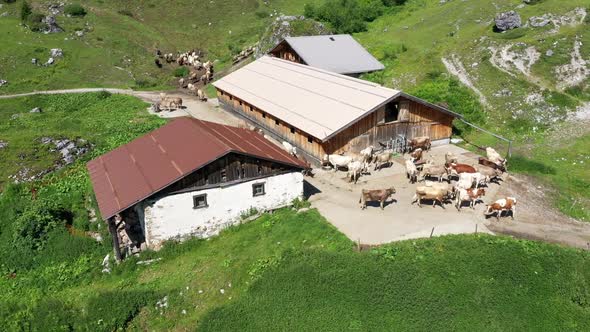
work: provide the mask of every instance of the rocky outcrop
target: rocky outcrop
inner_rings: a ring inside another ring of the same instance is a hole
[[[514,11],[509,11],[507,12],[499,13],[495,18],[495,29],[501,32],[521,27],[521,18],[519,14]]]
[[[254,52],[254,57],[257,58],[265,54],[285,38],[291,36],[314,35],[323,35],[331,33],[322,23],[309,19],[304,16],[290,16],[280,15],[275,19],[267,29],[260,40]]]
[[[64,31],[57,23],[55,17],[51,15],[47,15],[42,21],[46,25],[42,30],[42,32],[46,34],[55,33],[59,33]]]
[[[555,70],[557,77],[557,88],[562,89],[578,85],[590,77],[590,70],[588,67],[588,62],[582,57],[581,50],[582,43],[578,36],[574,42],[573,49],[571,53],[571,58],[570,63],[556,67]]]

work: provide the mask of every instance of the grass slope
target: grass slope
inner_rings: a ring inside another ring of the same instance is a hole
[[[230,330],[253,331],[261,330],[326,331],[361,330],[365,331],[466,330],[584,330],[590,327],[588,276],[590,272],[586,253],[560,249],[550,245],[485,236],[450,236],[431,240],[407,241],[387,246],[364,253],[345,251],[336,252],[309,250],[288,253],[278,266],[268,270],[259,281],[253,284],[246,295],[211,312],[199,326],[199,330],[209,331]]]
[[[137,1],[84,1],[83,5],[89,13],[83,17],[67,17],[61,14],[56,17],[58,24],[65,29],[64,33],[46,35],[32,32],[20,25],[19,14],[20,0],[13,4],[5,4],[0,11],[11,15],[0,18],[0,33],[3,37],[0,52],[0,78],[8,80],[10,84],[0,89],[0,94],[5,94],[35,90],[89,87],[109,87],[168,88],[174,81],[173,72],[177,65],[164,65],[164,69],[158,69],[154,64],[154,52],[157,47],[168,54],[191,49],[202,49],[209,60],[220,60],[215,69],[220,70],[229,63],[233,52],[256,42],[277,11],[302,12],[303,1],[278,0],[274,1],[250,0],[228,1]],[[31,58],[38,58],[41,64],[48,60],[50,48],[63,48],[65,58],[57,60],[55,65],[48,67],[38,67],[31,64]],[[52,1],[29,1],[38,12],[47,12],[47,6]],[[84,30],[83,38],[75,35],[75,30]]]

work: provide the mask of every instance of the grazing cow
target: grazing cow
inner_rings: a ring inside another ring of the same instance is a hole
[[[395,187],[392,187],[388,189],[374,190],[370,190],[362,189],[359,201],[361,205],[361,209],[366,209],[367,202],[378,201],[380,204],[381,211],[384,209],[384,203],[392,194],[396,193]]]
[[[362,161],[366,163],[370,163],[373,157],[374,151],[374,147],[372,146],[368,146],[368,147],[360,151],[360,155],[363,159]]]
[[[487,183],[488,182],[494,181],[497,183],[501,177],[502,172],[500,170],[492,168],[487,166],[481,165],[474,166],[478,172],[478,173],[482,174],[483,178],[484,176]]]
[[[346,167],[353,161],[353,157],[349,156],[336,155],[332,154],[333,155],[325,155],[323,159],[324,162],[332,166],[334,170],[335,171],[336,171],[341,167]]]
[[[446,164],[450,164],[457,163],[458,161],[457,156],[450,152],[447,152],[445,155],[445,160]]]
[[[426,199],[432,200],[432,205],[434,209],[437,201],[444,210],[444,203],[448,196],[448,190],[444,190],[440,188],[435,187],[421,186],[416,187],[416,192],[411,203],[412,204],[417,202],[419,207],[421,207],[421,200]]]
[[[361,161],[351,161],[347,166],[348,170],[347,177],[349,177],[349,182],[353,182],[353,180],[355,184],[357,183],[358,179],[365,169],[365,163]]]
[[[483,157],[479,157],[478,162],[481,166],[482,165],[495,169],[496,169],[502,172],[506,172],[506,168],[505,165],[500,165],[493,162]]]
[[[405,163],[406,169],[406,173],[407,177],[410,181],[410,183],[414,183],[417,182],[418,172],[418,170],[416,166],[413,161],[409,160],[406,160]]]
[[[430,160],[423,166],[422,173],[422,181],[424,181],[429,177],[436,177],[440,183],[441,181],[442,183],[443,175],[447,175],[448,178],[449,170],[446,166],[442,165],[434,165]]]
[[[491,147],[487,147],[486,150],[486,154],[488,159],[492,162],[498,165],[505,166],[506,162],[506,159],[501,157],[499,153],[492,148]]]
[[[374,156],[373,161],[375,164],[374,170],[380,170],[386,164],[389,168],[393,163],[393,151],[391,150],[387,150],[383,152]]]
[[[423,151],[421,148],[417,148],[417,149],[410,153],[410,157],[412,162],[415,162],[421,160],[423,155]]]
[[[289,153],[295,156],[297,153],[296,147],[290,144],[289,142],[283,141],[282,144],[285,150]]]
[[[511,211],[511,218],[514,219],[515,213],[516,198],[512,197],[506,197],[498,200],[492,204],[486,206],[486,209],[483,214],[487,217],[493,214],[497,215],[496,216],[498,222],[499,218],[504,211]]]
[[[408,141],[408,146],[410,151],[412,151],[418,148],[422,148],[424,150],[429,150],[431,146],[431,139],[427,136],[422,136],[420,137],[416,137]]]
[[[470,188],[468,189],[459,189],[459,190],[456,196],[456,203],[455,205],[458,211],[460,211],[461,206],[464,201],[468,201],[470,204],[470,206],[473,210],[475,203],[481,198],[479,197],[485,196],[485,190],[481,188],[477,189]]]

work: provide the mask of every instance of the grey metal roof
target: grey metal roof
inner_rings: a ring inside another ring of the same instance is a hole
[[[287,37],[285,40],[293,49],[308,65],[341,74],[354,74],[375,71],[384,69],[384,65],[377,60],[350,35],[344,34],[340,35],[323,35],[315,36]]]

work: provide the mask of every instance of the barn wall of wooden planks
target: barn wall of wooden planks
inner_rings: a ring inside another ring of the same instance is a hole
[[[283,41],[268,53],[276,57],[293,62],[305,64],[305,63],[287,42]]]
[[[399,114],[396,121],[385,122],[386,105],[381,107],[362,118],[324,142],[291,125],[236,97],[218,89],[218,100],[223,107],[246,119],[254,125],[271,132],[281,139],[289,142],[298,148],[303,150],[310,156],[320,160],[327,154],[334,154],[351,151],[356,153],[370,145],[377,146],[379,142],[385,142],[400,134],[410,138],[421,136],[427,136],[434,140],[446,139],[451,137],[453,116],[418,102],[400,96],[390,102],[399,104]]]

